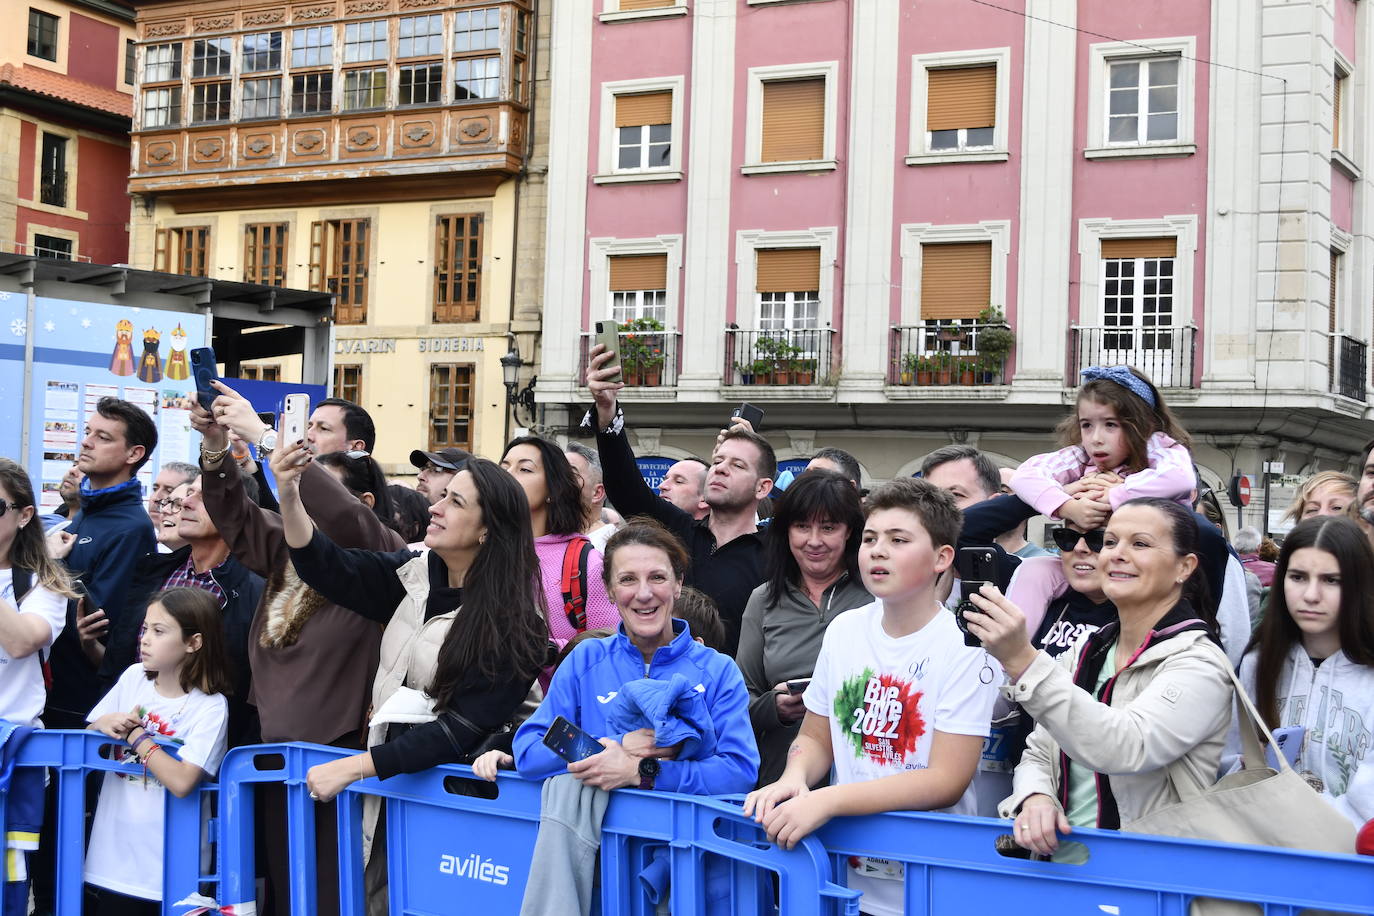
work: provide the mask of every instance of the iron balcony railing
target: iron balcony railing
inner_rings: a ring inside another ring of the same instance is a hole
[[[627,387],[646,388],[671,387],[676,385],[680,369],[680,332],[665,330],[621,331],[618,335],[620,343],[620,359],[622,378]],[[579,359],[578,384],[584,386],[589,351],[597,341],[593,332],[582,332]]]
[[[62,174],[44,176],[40,182],[40,202],[46,205],[62,207],[67,206],[67,176]]]
[[[1007,359],[1015,338],[1009,326],[1001,323],[987,324],[963,320],[930,320],[918,325],[892,326],[887,381],[889,385],[914,386],[977,385],[1005,384]]]
[[[1090,366],[1115,365],[1128,365],[1140,370],[1159,388],[1194,388],[1194,371],[1196,355],[1196,328],[1192,326],[1097,327],[1079,326],[1071,329],[1067,386],[1079,386],[1081,370]]]
[[[730,328],[726,330],[725,345],[724,377],[727,385],[813,386],[832,384],[834,328],[800,329],[746,329]]]
[[[1340,335],[1330,337],[1330,389],[1333,393],[1362,402],[1366,400],[1367,384],[1367,344],[1349,336]]]

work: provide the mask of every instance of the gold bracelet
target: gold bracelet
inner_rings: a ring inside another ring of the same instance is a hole
[[[223,449],[217,450],[210,450],[206,449],[202,441],[200,455],[203,464],[216,464],[222,461],[229,452],[231,447],[227,445]]]

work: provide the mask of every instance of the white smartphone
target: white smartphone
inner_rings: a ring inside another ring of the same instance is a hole
[[[309,395],[302,393],[286,395],[284,407],[282,427],[280,434],[282,446],[304,439],[307,425],[309,409]]]

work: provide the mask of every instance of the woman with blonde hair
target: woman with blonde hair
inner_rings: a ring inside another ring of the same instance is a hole
[[[1299,487],[1292,504],[1284,516],[1284,521],[1296,523],[1310,518],[1345,514],[1347,507],[1356,501],[1357,483],[1353,477],[1341,471],[1327,470],[1311,475]]]

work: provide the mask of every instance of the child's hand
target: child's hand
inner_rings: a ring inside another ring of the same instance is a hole
[[[795,847],[798,842],[828,822],[834,815],[830,809],[828,800],[831,793],[820,791],[801,794],[776,806],[762,822],[769,839],[781,848],[789,850]]]
[[[1082,530],[1087,531],[1103,527],[1111,513],[1111,506],[1108,502],[1084,498],[1071,498],[1059,507],[1056,513],[1060,518],[1073,523]]]
[[[751,792],[747,795],[743,805],[743,814],[747,817],[753,817],[756,822],[762,824],[775,807],[785,801],[809,793],[811,789],[803,783],[780,780],[769,785]]]
[[[475,775],[489,782],[495,782],[498,769],[514,769],[514,759],[511,755],[499,750],[491,750],[479,756],[471,765]]]
[[[110,737],[124,741],[132,729],[140,727],[141,723],[139,719],[127,713],[119,712],[112,712],[101,716],[89,724],[89,728],[100,732]]]

